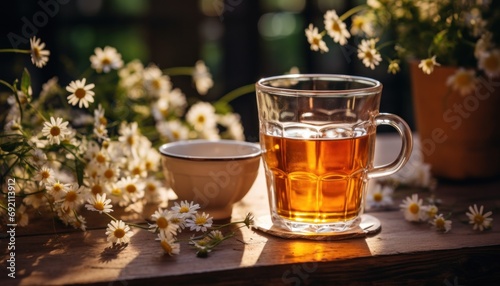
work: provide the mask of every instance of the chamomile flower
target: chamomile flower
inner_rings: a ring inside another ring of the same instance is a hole
[[[164,200],[169,200],[164,198],[167,192],[167,189],[163,186],[163,182],[160,181],[154,178],[147,178],[145,182],[145,194],[144,196],[147,201],[148,202],[155,203],[159,203]]]
[[[367,15],[356,15],[352,17],[352,22],[351,29],[350,31],[352,35],[360,35],[364,34],[369,37],[371,37],[374,33],[374,31],[371,19],[370,18],[369,20]]]
[[[217,243],[224,240],[225,238],[221,231],[219,230],[212,230],[208,235],[214,243]]]
[[[443,216],[443,214],[438,214],[440,215],[435,215],[433,219],[429,222],[437,231],[441,231],[445,233],[449,232],[451,229],[452,225],[452,221],[450,220],[446,220]]]
[[[207,228],[211,227],[213,222],[212,216],[211,218],[208,213],[206,215],[204,211],[202,214],[196,213],[193,217],[186,219],[186,226],[190,228],[190,230],[201,231],[203,232],[207,231]]]
[[[130,238],[133,234],[133,233],[130,228],[126,223],[121,220],[112,220],[107,226],[106,233],[104,233],[108,236],[106,241],[118,244],[125,244],[129,242]]]
[[[139,177],[135,176],[134,177],[128,176],[126,177],[122,177],[117,183],[118,187],[120,187],[123,191],[124,195],[127,200],[131,202],[135,202],[139,199],[143,198],[144,196],[144,186],[143,182],[139,180]]]
[[[127,151],[129,153],[137,147],[140,141],[140,131],[139,131],[137,122],[133,122],[129,124],[123,123],[120,127],[119,132],[120,136],[119,136],[118,140],[123,143],[123,145]]]
[[[46,185],[47,193],[57,199],[58,199],[64,196],[64,195],[70,187],[72,185],[64,183],[63,183],[58,180],[56,180],[49,184]]]
[[[482,52],[479,57],[478,64],[479,69],[483,70],[486,74],[488,77],[492,78],[496,77],[500,75],[500,49],[496,49],[488,52]]]
[[[187,140],[189,137],[189,128],[183,124],[180,120],[172,120],[170,121],[161,121],[156,124],[156,128],[159,133],[160,134],[165,137],[166,137],[169,142],[174,141]]]
[[[120,173],[120,169],[118,165],[113,163],[109,163],[102,169],[101,178],[105,180],[107,182],[116,182],[119,177]]]
[[[165,253],[171,256],[176,255],[180,253],[180,244],[176,242],[174,237],[169,236],[162,232],[159,232],[157,240],[161,241],[160,242],[160,244]]]
[[[94,97],[95,93],[91,90],[96,86],[92,83],[86,85],[86,78],[82,78],[84,79],[72,81],[66,88],[67,91],[71,93],[67,98],[68,99],[68,103],[74,106],[78,104],[79,108],[83,107],[88,108],[90,103],[94,102]]]
[[[367,205],[368,209],[377,208],[381,208],[391,206],[393,203],[392,196],[393,192],[393,188],[389,186],[383,186],[380,184],[376,183],[370,188],[369,188],[367,196]]]
[[[44,50],[45,46],[45,43],[41,42],[41,39],[37,39],[36,37],[31,37],[30,40],[31,61],[36,67],[41,68],[46,65],[49,59],[48,56],[50,55],[50,51],[46,50]]]
[[[110,72],[113,69],[117,70],[123,66],[123,62],[121,56],[114,47],[107,46],[103,48],[105,49],[97,48],[94,49],[95,54],[90,57],[91,67],[99,73],[103,72],[106,73]]]
[[[330,10],[325,13],[324,18],[324,22],[325,28],[329,36],[333,38],[333,40],[341,45],[347,44],[347,39],[350,38],[350,34],[346,27],[346,25],[338,16],[335,10]]]
[[[212,77],[207,67],[203,61],[200,60],[196,62],[194,71],[192,77],[195,84],[195,86],[197,90],[200,95],[205,95],[208,91],[213,85],[214,84],[212,78]]]
[[[492,212],[490,211],[486,212],[488,213],[483,214],[484,208],[481,204],[479,210],[476,204],[472,205],[474,206],[469,206],[469,212],[466,212],[466,215],[469,219],[469,224],[473,224],[473,229],[476,230],[483,231],[483,230],[491,228],[491,226],[493,218],[491,218]]]
[[[451,87],[451,90],[458,91],[461,96],[465,96],[469,94],[475,90],[477,82],[475,75],[475,71],[471,69],[467,70],[463,68],[459,68],[456,72],[447,79],[446,84]]]
[[[397,74],[400,70],[400,61],[396,59],[390,61],[388,67],[388,73],[395,74]]]
[[[313,26],[313,24],[310,24],[308,28],[305,31],[306,36],[308,41],[310,45],[310,49],[314,51],[326,52],[330,51],[329,50],[326,44],[323,40],[323,34],[318,32],[318,28]]]
[[[61,207],[61,208],[66,209],[74,209],[81,205],[83,201],[82,193],[85,188],[84,186],[79,187],[78,184],[71,184],[63,196],[63,201]]]
[[[362,60],[363,64],[367,67],[371,68],[373,70],[382,60],[382,58],[379,52],[375,47],[378,40],[379,39],[372,39],[374,38],[366,40],[363,39],[358,47],[358,55],[357,53],[358,58]]]
[[[435,205],[424,205],[426,206],[422,206],[420,212],[420,220],[425,221],[427,221],[433,218],[437,215],[439,210],[437,206]]]
[[[193,126],[197,131],[202,131],[205,129],[215,128],[216,124],[216,120],[215,109],[213,105],[207,102],[198,102],[191,106],[191,107],[186,114],[186,118],[187,122]]]
[[[106,127],[106,126],[101,124],[101,125],[94,126],[93,132],[95,136],[96,136],[98,140],[100,140],[104,141],[109,140],[108,131]]]
[[[176,224],[171,221],[175,216],[175,214],[170,211],[166,210],[162,210],[160,207],[151,217],[151,220],[155,222],[154,223],[150,225],[150,231],[155,232],[160,231],[158,232],[163,233],[167,236],[170,235],[174,235],[176,234],[178,229],[179,229],[179,225]]]
[[[199,204],[195,204],[193,201],[189,202],[186,200],[179,202],[175,202],[173,207],[170,209],[173,211],[179,216],[182,217],[192,217],[196,214],[198,209],[200,209],[200,208]]]
[[[59,117],[55,118],[54,117],[50,117],[50,122],[45,122],[42,131],[42,135],[47,137],[49,141],[49,143],[55,145],[55,144],[59,145],[61,141],[65,139],[65,136],[72,134],[68,128],[68,126],[69,122],[67,121],[63,122],[63,119]]]
[[[85,217],[79,215],[75,217],[74,218],[70,223],[73,227],[77,229],[81,229],[82,231],[86,231],[87,225],[87,223]]]
[[[37,172],[35,176],[33,178],[34,180],[39,182],[39,185],[48,184],[52,183],[55,179],[54,176],[54,172],[52,168],[46,166],[42,166]]]
[[[133,159],[129,160],[127,168],[128,174],[133,177],[138,176],[142,178],[146,178],[148,174],[148,170],[146,169],[145,162],[142,158],[136,158],[138,159]]]
[[[90,196],[90,197],[87,202],[89,203],[85,205],[85,206],[87,210],[96,211],[97,211],[102,214],[103,212],[106,213],[113,212],[112,205],[110,205],[111,200],[110,199],[106,199],[106,195],[105,193],[101,194],[98,194],[94,196]]]
[[[163,73],[156,65],[152,65],[144,69],[143,76],[143,83],[145,88],[151,95],[155,97],[159,97],[163,93],[168,92],[172,87],[171,81],[169,76],[163,74]]]
[[[86,185],[87,185],[89,189],[91,194],[95,196],[99,194],[100,195],[104,194],[107,190],[106,188],[105,181],[99,176],[92,176],[86,181]],[[94,170],[99,173],[101,172],[101,170],[97,169]]]
[[[435,66],[440,66],[440,65],[436,60],[436,56],[433,56],[433,57],[421,60],[418,66],[425,74],[431,74],[434,70]]]
[[[117,204],[121,206],[127,205],[126,204],[126,202],[123,191],[116,183],[112,182],[107,184],[107,190],[108,198],[112,200],[111,201],[113,204]]]
[[[405,212],[404,213],[404,216],[407,221],[417,222],[420,221],[420,214],[422,207],[422,199],[418,199],[418,194],[414,194],[410,197],[408,197],[404,199],[402,204],[400,205],[401,211]]]

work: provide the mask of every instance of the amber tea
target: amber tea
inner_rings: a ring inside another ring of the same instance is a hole
[[[356,218],[360,211],[365,187],[367,170],[371,167],[373,153],[374,133],[352,138],[328,139],[300,139],[262,135],[261,139],[265,147],[263,156],[273,177],[276,211],[279,216],[289,220],[307,223],[331,223],[344,222]]]

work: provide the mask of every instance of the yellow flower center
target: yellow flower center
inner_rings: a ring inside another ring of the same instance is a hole
[[[482,225],[484,221],[484,217],[480,214],[476,214],[474,217],[474,219],[473,219],[475,224],[480,225]]]
[[[419,212],[420,206],[419,208],[418,204],[413,203],[408,207],[410,208],[408,208],[411,213],[416,214]]]
[[[156,185],[152,184],[153,183],[148,183],[146,186],[146,190],[150,192],[152,192],[156,191]]]
[[[107,125],[107,119],[105,117],[101,116],[100,118],[99,116],[99,123],[103,125]]]
[[[79,88],[77,89],[76,89],[74,93],[77,98],[81,99],[85,97],[86,93],[86,92],[83,88]]]
[[[198,115],[197,122],[198,122],[202,124],[206,121],[205,117],[201,115],[199,117]]]
[[[161,84],[160,80],[156,79],[155,79],[152,81],[152,85],[154,89],[159,90],[161,88]]]
[[[321,39],[322,38],[316,37],[315,36],[312,40],[312,44],[316,46],[319,46]]]
[[[102,202],[98,201],[94,203],[94,208],[99,211],[103,211],[104,209],[104,204]]]
[[[92,185],[91,191],[93,195],[102,194],[103,190],[102,191],[102,186],[98,185],[94,185],[93,187]]]
[[[188,213],[189,211],[189,207],[185,206],[183,206],[179,209],[179,213]]]
[[[373,196],[373,200],[377,202],[378,202],[382,201],[383,197],[384,196],[380,193],[375,193]]]
[[[53,185],[53,190],[54,192],[58,192],[62,190],[62,185],[61,185],[58,183],[57,183]]]
[[[157,224],[159,228],[163,229],[167,228],[169,224],[168,220],[164,217],[159,217],[156,222],[156,224]]]
[[[105,57],[106,58],[103,58],[101,62],[103,66],[104,65],[109,65],[111,64],[111,60],[109,58]]]
[[[371,61],[372,61],[373,57],[374,58],[373,54],[369,51],[366,51],[365,54],[365,58]]]
[[[46,179],[50,177],[50,172],[48,171],[42,171],[41,174],[42,179]]]
[[[173,131],[172,134],[173,138],[178,139],[180,138],[180,133],[176,131]]]
[[[195,224],[198,225],[204,225],[206,223],[207,219],[203,216],[197,216],[195,220]]]
[[[125,231],[123,229],[119,228],[117,228],[114,232],[114,236],[117,238],[121,238],[125,236]]]
[[[113,170],[112,169],[109,169],[105,170],[104,174],[105,178],[109,179],[113,178],[114,174],[115,174]]]
[[[71,191],[66,194],[65,200],[69,202],[73,202],[76,201],[77,197],[77,194],[73,191]]]
[[[51,126],[50,133],[52,136],[56,136],[60,135],[61,131],[59,127],[57,126],[53,126],[52,128]]]
[[[445,221],[442,219],[437,219],[435,222],[435,226],[440,229],[444,229],[445,227]]]
[[[456,84],[459,86],[468,86],[472,83],[472,79],[468,74],[462,73],[463,74],[458,74],[455,79]]]
[[[106,158],[103,154],[99,153],[98,155],[97,153],[96,160],[99,163],[104,163],[106,162]]]
[[[40,58],[41,56],[40,49],[37,47],[33,47],[33,50],[32,51],[35,58]]]
[[[171,246],[167,241],[163,240],[161,242],[161,246],[166,253],[171,254],[173,250]]]
[[[141,169],[140,167],[136,167],[131,170],[133,171],[131,171],[133,175],[140,175],[141,173]]]
[[[122,194],[122,192],[120,188],[113,188],[110,192],[112,195],[117,196],[121,196]]]
[[[127,139],[127,143],[132,146],[133,144],[134,146],[135,141],[133,136],[128,136]]]
[[[340,26],[337,21],[334,21],[332,24],[332,30],[336,32],[340,32],[341,30]]]
[[[125,187],[127,188],[125,188],[128,193],[135,193],[137,190],[136,186],[132,184],[130,184]]]

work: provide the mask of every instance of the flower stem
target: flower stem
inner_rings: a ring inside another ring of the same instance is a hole
[[[219,102],[223,102],[228,103],[237,98],[245,94],[255,91],[255,85],[253,84],[247,84],[249,85],[242,86],[231,91],[216,101]]]
[[[29,50],[13,49],[0,49],[0,52],[7,52],[5,53],[9,52],[18,53],[29,54],[32,52]]]
[[[184,75],[188,76],[192,76],[193,73],[195,69],[193,68],[195,67],[176,67],[172,68],[168,68],[163,70],[163,73],[170,76]]]
[[[349,17],[361,11],[367,7],[367,5],[360,5],[355,7],[354,7],[347,11],[341,16],[340,15],[339,20],[344,21]]]

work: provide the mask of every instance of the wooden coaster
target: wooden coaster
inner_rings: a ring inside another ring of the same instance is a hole
[[[279,237],[289,239],[305,239],[323,241],[332,241],[363,237],[378,233],[381,228],[381,222],[372,215],[364,214],[360,216],[361,220],[360,224],[356,227],[350,230],[342,232],[311,233],[292,232],[289,230],[283,229],[273,225],[270,215],[265,215],[254,219],[255,224],[254,228],[266,233]]]

